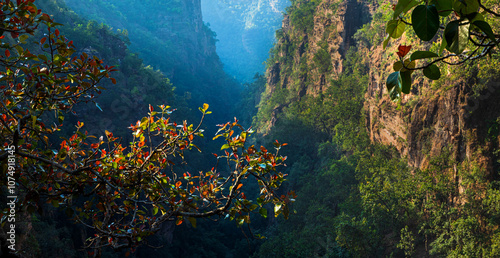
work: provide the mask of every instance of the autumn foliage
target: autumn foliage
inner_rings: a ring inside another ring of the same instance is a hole
[[[224,163],[224,168],[213,167],[201,172],[178,171],[178,161],[183,160],[185,151],[199,149],[195,144],[197,137],[204,137],[201,125],[206,115],[211,113],[207,104],[200,108],[201,116],[200,122],[195,126],[184,121],[178,123],[169,118],[172,110],[169,106],[149,107],[149,113],[142,119],[130,125],[133,141],[127,144],[107,130],[103,136],[92,136],[87,133],[84,122],[77,122],[70,137],[54,141],[68,112],[72,112],[74,105],[91,103],[101,88],[100,81],[108,79],[116,83],[111,75],[115,68],[107,65],[101,60],[84,52],[78,54],[72,42],[61,34],[57,28],[58,24],[36,7],[33,0],[1,0],[0,5],[0,29],[3,33],[0,38],[0,136],[2,144],[0,158],[3,167],[8,155],[6,150],[14,146],[17,159],[15,179],[18,184],[19,208],[32,213],[37,212],[44,201],[62,209],[75,221],[92,229],[94,235],[88,238],[87,247],[97,249],[96,256],[102,247],[133,248],[148,241],[146,237],[158,231],[165,221],[175,221],[177,225],[187,221],[196,227],[196,219],[214,216],[227,217],[239,224],[250,223],[250,213],[260,213],[263,217],[267,216],[266,204],[273,203],[275,216],[282,214],[287,218],[294,193],[278,195],[278,190],[286,177],[276,169],[283,164],[285,158],[279,155],[280,148],[286,144],[275,143],[275,151],[268,151],[265,147],[247,146],[247,139],[253,132],[249,129],[245,129],[235,121],[220,125],[214,140],[219,137],[223,139],[222,155],[215,155],[217,163]],[[247,199],[245,183],[250,178],[257,180],[260,190],[259,197],[255,200]],[[35,32],[41,30],[45,35],[40,39],[36,39]],[[6,173],[0,179],[2,185],[6,185]]]

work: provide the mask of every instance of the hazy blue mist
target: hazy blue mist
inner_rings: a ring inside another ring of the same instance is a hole
[[[256,73],[263,73],[265,68],[264,62],[268,58],[269,52],[275,40],[275,32],[281,25],[284,10],[290,4],[290,0],[202,0],[202,5],[203,19],[217,35],[217,52],[224,65],[224,70],[240,82],[247,82],[251,81]]]

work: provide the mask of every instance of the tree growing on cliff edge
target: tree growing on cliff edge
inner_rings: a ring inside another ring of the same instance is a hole
[[[418,50],[413,52],[409,58],[405,58],[411,49],[411,45],[407,46],[399,45],[397,54],[400,59],[393,64],[394,72],[388,76],[386,86],[392,100],[399,100],[402,93],[409,94],[412,82],[411,75],[416,70],[423,70],[423,75],[432,80],[437,80],[441,78],[441,73],[438,64],[443,63],[447,65],[459,65],[491,55],[493,51],[497,50],[500,43],[500,34],[494,32],[491,25],[500,20],[500,13],[497,2],[492,0],[400,0],[393,7],[393,17],[386,25],[387,39],[383,42],[384,49],[391,38],[397,39],[401,37],[407,29],[407,27],[411,27],[419,39],[426,42],[430,41],[435,42],[441,39],[439,50],[435,51],[428,51]],[[424,65],[417,65],[417,60],[425,60]]]
[[[220,137],[225,141],[221,148],[224,153],[216,158],[227,166],[227,175],[216,166],[207,171],[194,174],[179,171],[175,164],[184,161],[183,152],[195,148],[195,138],[204,136],[200,126],[205,116],[211,113],[207,104],[200,108],[202,115],[197,127],[184,121],[178,124],[170,119],[169,115],[172,111],[169,106],[149,107],[148,115],[130,126],[133,141],[126,145],[110,131],[99,137],[88,135],[83,122],[77,122],[72,136],[53,142],[64,121],[66,115],[77,104],[91,103],[101,89],[99,82],[106,79],[116,82],[110,75],[115,67],[104,65],[102,60],[84,53],[78,56],[72,42],[61,34],[52,18],[37,8],[32,0],[0,0],[0,6],[0,121],[1,159],[2,173],[0,180],[7,197],[13,199],[15,204],[3,211],[0,219],[3,227],[16,224],[9,214],[19,212],[33,213],[41,209],[41,203],[46,202],[65,211],[76,222],[91,228],[94,234],[86,242],[92,256],[99,256],[102,247],[135,249],[138,245],[147,244],[147,237],[158,231],[162,223],[173,220],[178,225],[186,221],[195,227],[197,218],[226,216],[239,224],[250,223],[250,212],[267,217],[266,203],[274,203],[274,214],[288,216],[289,206],[295,194],[278,195],[278,191],[286,176],[275,169],[287,158],[279,155],[279,149],[286,144],[275,143],[276,150],[273,154],[264,147],[246,146],[247,137],[253,132],[238,124],[237,120],[220,125],[214,140]],[[250,178],[257,180],[260,188],[260,196],[254,201],[247,199],[245,183]],[[41,39],[34,37],[37,30],[44,33]],[[8,252],[16,253],[15,247]]]

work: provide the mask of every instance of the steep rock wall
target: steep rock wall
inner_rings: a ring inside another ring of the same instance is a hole
[[[354,0],[325,0],[323,1],[294,3],[284,17],[281,28],[277,33],[278,41],[271,53],[271,57],[267,62],[268,66],[266,74],[267,80],[267,88],[262,98],[261,109],[276,95],[285,92],[285,101],[271,107],[271,118],[262,120],[260,126],[263,131],[269,131],[277,120],[277,116],[291,103],[299,101],[305,96],[317,96],[330,87],[331,80],[338,79],[344,69],[343,64],[346,53],[355,43],[351,36],[365,23],[369,21],[371,16],[367,5]]]
[[[295,46],[279,49],[278,56],[283,58],[288,54],[292,54],[293,62],[294,66],[300,66],[301,62],[309,68],[314,68],[295,76],[289,76],[291,68],[279,61],[275,61],[268,70],[268,83],[271,93],[278,83],[283,88],[292,87],[298,77],[301,86],[298,92],[299,97],[308,94],[316,95],[327,87],[326,82],[332,78],[336,78],[343,72],[343,58],[350,46],[355,45],[351,38],[358,29],[368,20],[370,15],[367,11],[366,6],[356,1],[326,0],[321,2],[313,8],[314,15],[312,17],[312,28],[302,28],[298,29],[293,26],[290,15],[285,15],[282,26],[281,32],[283,36],[278,43],[278,45],[284,45],[291,42],[295,42]],[[322,71],[315,64],[315,56],[319,55],[320,50],[324,50],[328,55],[330,63],[327,72]]]
[[[433,83],[418,73],[413,76],[414,86],[411,94],[405,95],[400,103],[394,103],[389,99],[385,84],[387,76],[392,70],[392,64],[399,41],[393,40],[385,51],[382,47],[382,41],[385,36],[385,22],[380,17],[389,10],[391,2],[379,7],[378,1],[334,0],[318,1],[312,10],[312,28],[303,28],[292,16],[290,11],[285,17],[282,28],[278,33],[279,40],[267,71],[267,88],[261,104],[262,111],[271,103],[271,116],[261,124],[261,130],[266,131],[270,130],[290,103],[299,101],[305,96],[317,96],[330,87],[330,81],[337,78],[343,73],[348,49],[354,45],[369,65],[369,80],[365,97],[365,106],[366,126],[372,142],[395,146],[402,156],[407,157],[410,167],[426,168],[431,158],[442,153],[442,149],[451,148],[454,158],[458,162],[471,159],[478,161],[484,169],[491,171],[496,164],[494,151],[498,146],[498,142],[495,122],[500,115],[498,106],[500,83],[498,69],[493,69],[489,75],[479,78],[473,65],[450,68],[438,83]],[[285,92],[286,98],[278,104],[274,104],[273,97]],[[293,8],[304,8],[305,3],[298,3]],[[406,42],[406,36],[402,36],[402,42]],[[357,31],[364,25],[363,31]],[[463,78],[453,74],[462,74]]]

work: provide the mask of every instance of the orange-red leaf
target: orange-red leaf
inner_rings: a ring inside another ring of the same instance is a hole
[[[410,50],[412,46],[410,45],[407,46],[401,45],[398,48],[398,50],[397,55],[401,58],[403,58]]]
[[[56,29],[55,32],[56,37],[58,37],[60,33],[58,29]]]
[[[10,57],[10,52],[7,48],[5,51],[5,53],[6,57]]]
[[[239,189],[244,185],[240,183],[237,187],[236,189],[238,190]]]
[[[35,8],[31,6],[27,6],[27,8],[26,8],[29,12],[34,13],[36,12]]]
[[[182,184],[181,180],[180,182],[179,180],[175,185],[177,188],[181,186]]]

